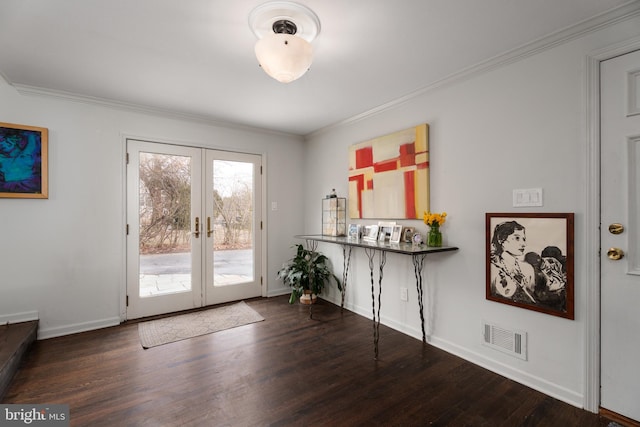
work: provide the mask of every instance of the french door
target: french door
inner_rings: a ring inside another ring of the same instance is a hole
[[[259,155],[237,153],[133,140],[127,140],[127,318],[131,319],[254,297],[261,295],[261,159]]]

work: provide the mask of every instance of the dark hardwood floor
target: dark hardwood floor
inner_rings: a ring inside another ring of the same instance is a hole
[[[248,304],[264,317],[265,321],[144,350],[139,343],[136,323],[36,342],[8,390],[3,403],[70,404],[72,426],[474,426],[606,426],[610,423],[601,417],[556,400],[384,326],[380,325],[380,358],[373,361],[373,331],[371,321],[321,300],[314,309],[314,320],[309,319],[307,307],[287,304],[287,296],[274,298],[249,300]]]

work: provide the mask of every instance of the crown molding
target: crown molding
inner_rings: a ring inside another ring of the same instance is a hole
[[[306,140],[319,136],[329,131],[361,121],[395,108],[431,91],[454,84],[524,59],[581,37],[589,33],[594,32],[640,15],[640,1],[632,0],[622,5],[588,19],[512,49],[454,73],[401,97],[344,120],[322,128],[305,135]]]
[[[219,120],[208,116],[187,113],[183,113],[170,110],[103,98],[84,95],[70,92],[48,89],[40,87],[13,83],[7,80],[8,84],[15,88],[18,93],[29,96],[36,96],[53,98],[73,102],[109,108],[124,111],[157,116],[165,118],[194,122],[206,125],[235,130],[264,134],[266,133],[279,136],[296,137],[303,137],[301,135],[241,124]]]

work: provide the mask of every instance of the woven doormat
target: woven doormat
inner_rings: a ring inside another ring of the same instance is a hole
[[[265,320],[264,318],[244,302],[240,302],[235,304],[196,312],[139,323],[138,327],[140,340],[143,348],[148,348],[220,331]]]

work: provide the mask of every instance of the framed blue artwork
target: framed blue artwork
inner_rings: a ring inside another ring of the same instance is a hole
[[[44,199],[48,198],[48,130],[45,128],[0,122],[0,198],[39,198]]]

